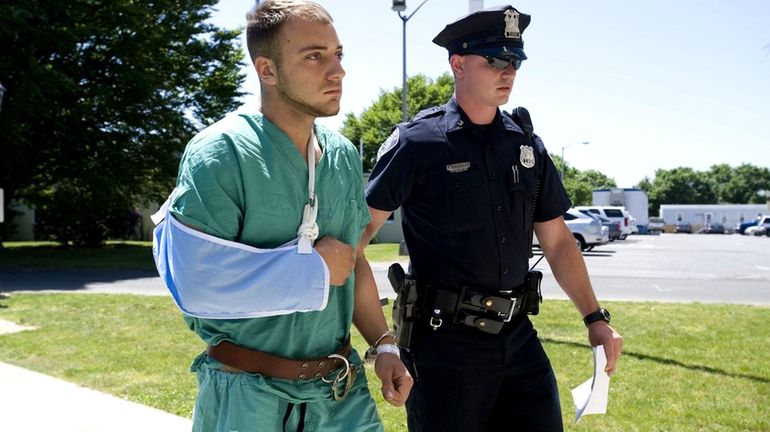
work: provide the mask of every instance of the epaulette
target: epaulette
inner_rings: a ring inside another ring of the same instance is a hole
[[[445,106],[441,105],[440,106],[436,106],[419,111],[409,122],[410,123],[421,120],[427,118],[442,114],[446,111]]]

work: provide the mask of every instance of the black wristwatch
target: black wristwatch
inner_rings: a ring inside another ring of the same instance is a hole
[[[609,311],[603,308],[599,308],[598,310],[587,315],[583,319],[586,326],[588,326],[593,323],[599,321],[604,321],[608,323],[610,322],[610,315]]]

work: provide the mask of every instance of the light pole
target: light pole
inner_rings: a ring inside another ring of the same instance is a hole
[[[560,176],[562,181],[564,181],[565,169],[566,164],[565,162],[564,155],[564,151],[565,149],[577,144],[586,145],[590,144],[590,142],[586,141],[582,141],[584,142],[579,142],[571,144],[566,146],[562,146],[561,151],[561,169]]]
[[[2,105],[4,96],[6,89],[2,84],[1,82],[0,84],[0,112],[2,109]]]
[[[401,13],[406,10],[406,0],[393,0],[392,5],[392,10],[397,12],[398,16],[402,21],[402,50],[403,54],[402,61],[402,121],[407,122],[407,83],[406,60],[406,27],[407,21],[429,0],[423,0],[422,2],[411,14],[407,15]]]
[[[4,195],[3,190],[4,189],[0,188],[0,223],[4,223]],[[2,104],[6,88],[0,82],[0,111],[2,111]],[[0,230],[0,249],[3,248],[2,239],[2,233]]]

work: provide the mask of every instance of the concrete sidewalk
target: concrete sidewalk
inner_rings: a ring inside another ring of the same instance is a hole
[[[122,399],[15,366],[0,362],[0,429],[4,432],[33,432],[46,431],[69,432],[106,432],[135,431],[150,432],[154,431],[173,432],[190,431],[192,424],[190,420],[156,409]]]

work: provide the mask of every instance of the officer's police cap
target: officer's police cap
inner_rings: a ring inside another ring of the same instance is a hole
[[[447,49],[450,56],[454,54],[476,54],[509,59],[514,57],[523,60],[527,58],[523,50],[522,34],[530,22],[532,16],[518,12],[513,6],[507,5],[484,9],[467,15],[448,25],[433,39],[434,43]]]

